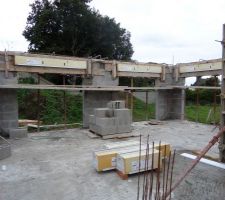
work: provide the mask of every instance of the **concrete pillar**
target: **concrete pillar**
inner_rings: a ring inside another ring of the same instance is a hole
[[[174,89],[170,90],[158,90],[156,93],[156,119],[159,120],[175,119],[179,119],[183,120],[184,119],[185,105],[185,91],[182,89]]]
[[[89,115],[93,115],[95,107],[96,108],[102,108],[107,107],[107,103],[112,100],[123,100],[123,98],[120,94],[119,92],[101,91],[84,91],[83,94],[83,127],[88,129],[89,125]],[[102,63],[98,63],[96,62],[92,64],[92,71],[95,70],[95,72],[99,72],[100,75],[95,75],[91,77],[87,78],[87,77],[83,79],[83,85],[102,86],[109,86],[113,87],[114,86],[118,86],[119,82],[118,78],[113,78],[111,72],[112,71],[109,71],[105,70],[105,65]]]
[[[18,128],[18,109],[17,94],[17,90],[15,89],[0,89],[0,134],[3,136],[9,136],[10,138],[25,137],[27,133],[26,129],[20,128]],[[6,79],[4,72],[0,72],[0,84],[2,85],[17,84],[17,78],[16,74],[12,73],[8,73],[8,77]]]
[[[155,116],[157,120],[178,119],[184,120],[185,106],[185,90],[183,89],[160,89],[156,91],[156,116]],[[180,78],[180,79],[176,81],[174,75],[174,68],[168,66],[167,68],[166,66],[166,74],[165,81],[156,80],[156,85],[157,87],[176,86],[182,86],[186,83],[184,78]]]

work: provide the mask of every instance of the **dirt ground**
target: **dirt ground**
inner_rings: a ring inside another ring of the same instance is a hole
[[[102,173],[97,173],[94,168],[92,162],[92,152],[105,144],[119,139],[103,140],[99,138],[94,139],[88,138],[88,130],[82,129],[69,129],[71,130],[53,131],[29,134],[28,138],[17,140],[10,140],[12,147],[12,156],[6,159],[0,161],[0,200],[85,200],[120,200],[124,199],[135,200],[137,195],[137,175],[130,176],[128,180],[121,180],[114,171]],[[214,126],[184,121],[168,121],[161,125],[146,125],[146,122],[133,123],[134,132],[141,133],[145,138],[149,134],[151,139],[156,141],[160,140],[171,143],[172,147],[177,150],[176,162],[174,172],[174,179],[177,179],[182,172],[192,161],[179,155],[187,150],[198,150],[205,146],[218,129],[212,131]],[[225,199],[225,170],[220,169],[204,164],[200,163],[177,189],[173,192],[173,199],[178,200],[221,200]],[[218,149],[216,145],[208,154],[213,157],[218,157]],[[124,140],[138,140],[138,138],[129,138]]]

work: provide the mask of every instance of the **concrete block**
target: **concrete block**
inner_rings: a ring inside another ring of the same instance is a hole
[[[115,126],[108,126],[106,127],[101,127],[99,134],[104,136],[105,135],[116,134],[117,132],[117,127]]]
[[[95,116],[94,115],[90,115],[89,118],[89,126],[91,124],[95,124]]]
[[[114,117],[110,118],[103,118],[95,117],[96,122],[95,120],[96,125],[98,125],[102,127],[112,126],[116,126],[116,119]]]
[[[106,116],[106,112],[110,109],[106,108],[97,108],[95,109],[94,110],[94,114],[96,117],[105,118]]]
[[[27,128],[17,128],[15,129],[10,129],[9,132],[9,137],[12,139],[18,138],[22,138],[27,137]]]
[[[10,144],[9,144],[4,143],[0,144],[0,160],[7,158],[7,157],[11,156],[11,148]]]
[[[18,119],[14,120],[0,120],[0,126],[2,129],[9,128],[17,128],[18,126]]]
[[[95,133],[99,133],[99,126],[98,126],[95,124],[90,124],[89,127],[89,129]]]
[[[14,119],[18,117],[17,114],[18,116],[18,112],[16,111],[12,111],[8,112],[0,112],[0,120],[9,120]]]
[[[106,117],[114,117],[114,110],[112,109],[108,109],[106,112]]]
[[[130,109],[124,108],[120,109],[115,109],[114,112],[115,117],[122,118],[126,117],[130,117],[131,115]]]
[[[118,101],[111,101],[107,103],[107,107],[113,109],[120,109],[125,108],[125,101],[120,101],[122,100]]]
[[[117,133],[116,119],[112,117],[113,118],[103,118],[95,117],[95,120],[96,124],[91,124],[90,126],[90,130],[98,134],[103,135],[113,134]]]
[[[116,109],[115,111],[114,109],[114,114],[117,119],[118,119],[117,123],[119,124],[117,125],[125,125],[123,124],[127,125],[132,123],[132,121],[131,114],[129,109]]]
[[[18,81],[16,73],[9,72],[8,75],[8,77],[5,76],[5,72],[0,72],[0,85],[16,84],[18,83]]]
[[[128,133],[132,131],[131,125],[124,125],[120,126],[117,126],[117,131],[118,135],[120,133]]]

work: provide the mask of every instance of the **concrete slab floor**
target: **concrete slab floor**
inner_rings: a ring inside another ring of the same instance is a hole
[[[12,144],[12,156],[6,159],[0,161],[0,200],[53,200],[105,200],[136,199],[137,187],[137,175],[132,175],[125,181],[120,179],[114,171],[103,173],[97,173],[92,166],[92,151],[105,143],[118,140],[111,140],[91,139],[87,136],[88,131],[84,129],[71,129],[69,130],[44,132],[28,134],[28,138],[24,138],[19,140],[9,140]],[[184,121],[168,121],[161,125],[145,125],[146,122],[133,123],[134,132],[139,132],[146,136],[149,134],[151,139],[165,141],[170,143],[178,150],[178,154],[186,150],[197,150],[205,146],[214,133],[218,130],[211,132],[214,126],[200,124]],[[178,200],[186,200],[212,199],[217,200],[225,199],[225,171],[205,164],[199,164],[191,173],[185,181],[175,190],[173,199]],[[175,169],[175,180],[192,161],[177,155]],[[218,156],[218,150],[216,146],[209,153],[213,156]],[[126,140],[138,140],[138,138],[123,139]],[[58,138],[63,135],[65,138]]]

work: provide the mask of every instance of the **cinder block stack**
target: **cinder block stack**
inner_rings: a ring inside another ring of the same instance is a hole
[[[131,114],[129,109],[125,108],[125,102],[123,101],[111,101],[107,103],[107,108],[98,108],[94,109],[94,115],[90,115],[89,119],[90,129],[92,131],[98,134],[103,135],[117,134],[122,133],[126,133],[131,132],[131,122],[132,122],[131,118]]]

